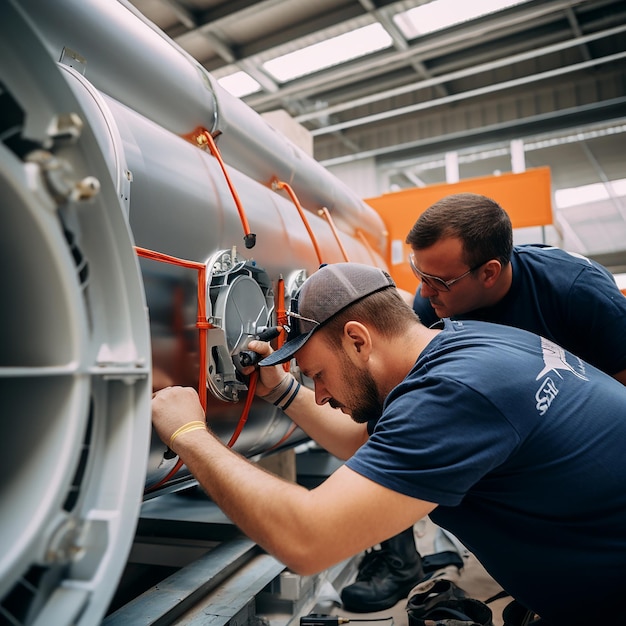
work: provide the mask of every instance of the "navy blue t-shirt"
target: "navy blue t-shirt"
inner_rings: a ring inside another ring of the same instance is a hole
[[[513,276],[511,288],[505,297],[494,306],[455,316],[454,319],[474,319],[523,328],[552,340],[602,370],[612,375],[626,369],[626,298],[619,290],[610,272],[600,265],[584,257],[572,254],[558,248],[536,245],[515,246],[511,260]],[[430,326],[439,319],[427,298],[420,297],[421,285],[415,296],[413,307],[424,325]]]
[[[481,322],[444,320],[444,329],[427,346],[406,378],[387,396],[383,414],[373,427],[370,438],[346,463],[351,469],[388,488],[439,505],[430,515],[434,522],[456,535],[511,595],[540,614],[550,624],[571,626],[600,618],[602,610],[615,611],[615,602],[622,596],[626,559],[626,387],[548,340],[519,329]]]

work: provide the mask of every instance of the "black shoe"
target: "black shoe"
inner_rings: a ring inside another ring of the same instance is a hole
[[[424,577],[421,558],[415,547],[413,529],[411,528],[399,535],[381,543],[381,548],[369,550],[360,563],[356,581],[342,590],[341,595],[344,609],[357,613],[381,611],[392,607],[403,598],[407,597],[412,588]]]

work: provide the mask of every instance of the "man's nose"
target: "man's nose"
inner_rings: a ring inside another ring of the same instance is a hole
[[[330,400],[331,396],[327,392],[323,386],[316,382],[315,381],[314,386],[315,400],[318,405],[326,404]]]
[[[429,298],[432,297],[438,293],[439,292],[435,289],[434,289],[425,283],[425,282],[421,282],[421,284],[420,295],[425,298]]]

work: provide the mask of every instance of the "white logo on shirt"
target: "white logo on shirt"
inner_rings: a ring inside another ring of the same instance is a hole
[[[536,380],[543,378],[541,385],[535,395],[537,409],[542,417],[547,411],[559,392],[557,381],[547,374],[554,372],[560,379],[564,379],[560,371],[569,371],[581,380],[587,381],[589,379],[567,362],[567,355],[564,349],[552,342],[542,337],[541,338],[541,345],[543,354],[544,366],[541,372],[537,375]],[[584,363],[578,358],[579,367],[584,371]]]

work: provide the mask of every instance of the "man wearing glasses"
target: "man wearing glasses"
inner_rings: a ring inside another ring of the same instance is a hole
[[[549,339],[626,384],[626,298],[619,290],[612,275],[602,266],[579,255],[573,255],[557,248],[539,245],[513,246],[513,233],[510,218],[498,203],[482,195],[462,193],[448,196],[429,207],[417,220],[405,240],[412,248],[409,260],[413,272],[421,282],[414,299],[413,308],[424,325],[431,326],[442,318],[482,320],[525,329]],[[351,610],[371,606],[386,608],[394,604],[414,580],[416,553],[412,529],[408,530],[385,543],[382,551],[370,554],[358,574],[357,582],[342,589],[342,600]],[[376,569],[371,566],[372,557],[384,562]]]
[[[626,384],[626,298],[619,290],[612,275],[602,266],[580,255],[574,255],[554,247],[539,245],[514,246],[511,222],[505,211],[493,200],[477,194],[463,193],[447,196],[427,209],[417,220],[406,239],[412,250],[409,258],[412,269],[421,282],[412,306],[427,327],[442,318],[482,320],[521,328],[546,337]]]

